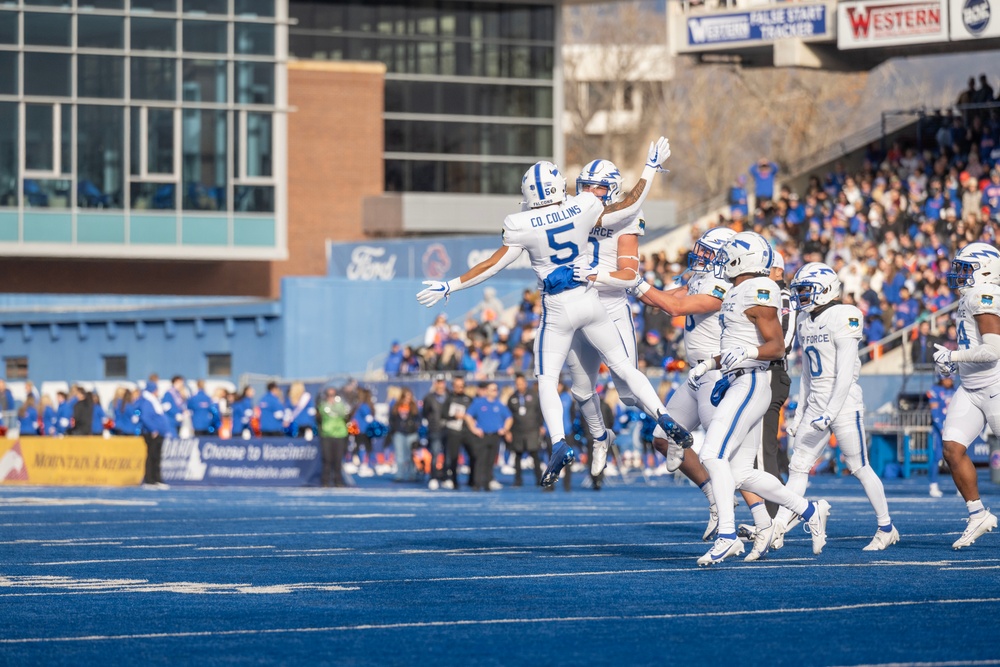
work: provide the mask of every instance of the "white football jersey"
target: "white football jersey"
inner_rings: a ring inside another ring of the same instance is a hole
[[[590,231],[589,243],[587,251],[596,255],[598,269],[611,273],[618,269],[618,238],[623,235],[633,234],[639,236],[644,235],[645,225],[641,209],[633,216],[628,217],[623,223],[617,224],[612,227],[595,227]],[[604,285],[594,285],[598,291],[602,301],[609,310],[619,306],[627,301],[625,290],[619,287]],[[594,259],[593,254],[590,259]]]
[[[698,361],[707,360],[719,354],[722,330],[719,314],[715,312],[686,315],[684,327],[684,344],[687,361],[693,365]],[[719,299],[721,304],[732,286],[729,282],[710,273],[695,272],[688,284],[688,295],[708,294]]]
[[[527,251],[540,285],[545,278],[555,269],[564,266],[572,267],[572,263],[584,252],[593,251],[588,241],[589,235],[604,210],[602,202],[591,193],[585,192],[576,196],[567,198],[562,204],[534,209],[509,215],[504,221],[503,236],[504,245],[523,248]]]
[[[803,368],[801,380],[804,384],[806,405],[821,414],[826,412],[833,390],[837,373],[837,364],[850,364],[853,369],[853,381],[844,406],[829,406],[842,415],[842,410],[857,410],[863,406],[863,395],[858,381],[861,365],[857,352],[862,337],[864,318],[863,313],[854,305],[838,304],[824,309],[815,319],[807,315],[800,317],[797,328],[797,334],[803,357]],[[836,352],[837,341],[849,338],[854,340],[853,355],[845,359],[838,359]]]
[[[984,285],[976,285],[968,289],[961,297],[956,315],[958,349],[967,349],[984,343],[974,316],[985,314],[1000,315],[1000,286],[988,284]],[[993,362],[980,363],[960,362],[957,368],[964,387],[972,390],[997,385],[1000,381],[1000,364]]]
[[[771,307],[779,311],[781,307],[780,287],[766,276],[752,278],[730,288],[724,299],[718,317],[721,327],[721,350],[725,350],[738,346],[751,350],[760,346],[764,341],[757,328],[745,315],[746,310],[755,306]],[[747,359],[730,370],[742,369],[765,370],[771,365],[769,360]]]

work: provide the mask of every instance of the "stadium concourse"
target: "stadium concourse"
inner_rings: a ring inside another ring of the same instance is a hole
[[[1000,617],[997,534],[984,535],[973,547],[953,552],[950,544],[963,527],[961,502],[950,485],[944,498],[931,500],[915,480],[886,480],[886,488],[903,540],[887,552],[862,552],[873,528],[870,508],[850,480],[816,477],[808,495],[827,497],[833,506],[826,549],[814,557],[807,533],[791,533],[783,549],[754,564],[734,559],[708,571],[695,566],[706,516],[700,492],[667,478],[609,486],[600,494],[538,494],[527,488],[496,494],[446,494],[400,489],[379,478],[364,479],[352,490],[174,489],[165,493],[140,489],[0,487],[0,591],[4,612],[0,621],[2,664],[418,664],[717,664],[721,661],[750,665],[986,665],[1000,662],[992,620]],[[983,480],[984,501],[997,507],[1000,489]]]

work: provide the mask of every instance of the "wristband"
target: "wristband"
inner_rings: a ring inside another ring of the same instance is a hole
[[[746,352],[747,356],[745,357],[749,360],[757,360],[758,358],[759,348],[755,346],[747,349]]]
[[[644,295],[651,289],[651,285],[644,280],[632,288],[634,293],[638,296]]]
[[[449,293],[463,289],[461,285],[461,277],[457,277],[447,282],[448,290]]]
[[[644,168],[641,174],[640,178],[646,181],[647,184],[652,183],[653,179],[658,171],[658,168],[647,164]]]

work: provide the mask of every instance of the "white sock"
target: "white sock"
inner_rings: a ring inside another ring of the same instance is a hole
[[[966,503],[970,516],[984,510],[985,509],[981,499],[977,499],[972,501],[968,501]]]
[[[741,488],[754,493],[765,499],[776,503],[796,514],[802,515],[810,504],[802,497],[794,493],[770,473],[756,469],[750,471],[742,483]]]
[[[707,499],[709,503],[711,508],[716,506],[716,502],[713,491],[711,480],[709,479],[699,485],[699,489],[703,492]]]
[[[546,429],[554,445],[565,438],[565,434],[563,418],[563,406],[558,395],[558,383],[556,379],[543,376],[537,378],[539,398],[539,403]]]
[[[713,492],[717,493],[719,497],[730,498],[734,495],[736,488],[729,461],[713,458],[703,461],[704,466],[710,475]],[[718,532],[720,537],[725,536],[736,536],[734,508],[730,502],[716,503],[719,520]]]
[[[808,484],[808,473],[792,471],[790,471],[788,481],[785,485],[786,489],[792,493],[803,497]],[[793,512],[785,507],[780,507],[776,515],[775,520],[781,522],[781,524],[787,526],[792,517]]]
[[[750,506],[755,526],[759,528],[766,528],[770,525],[771,521],[770,515],[768,513],[764,502],[758,502]]]
[[[595,439],[603,439],[605,432],[605,427],[600,407],[600,397],[595,393],[585,400],[577,402],[581,415],[587,424],[588,429],[591,435]]]
[[[879,477],[869,465],[865,465],[852,474],[860,481],[871,504],[875,512],[879,526],[887,526],[891,524],[891,520],[885,495],[883,485]]]

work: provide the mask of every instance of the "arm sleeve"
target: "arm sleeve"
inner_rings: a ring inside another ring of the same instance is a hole
[[[493,266],[488,268],[477,276],[465,282],[460,282],[459,277],[448,282],[452,291],[459,291],[480,284],[495,275],[518,259],[523,251],[523,247],[509,245],[505,245],[506,252]]]
[[[629,218],[639,214],[643,203],[649,192],[656,173],[656,169],[649,167],[645,167],[640,178],[646,181],[646,186],[635,203],[623,209],[606,213],[601,219],[601,226],[613,226],[620,225]]]
[[[840,337],[836,343],[836,374],[833,388],[827,406],[826,412],[833,420],[837,417],[848,396],[854,375],[854,360],[857,354],[857,341],[851,337]]]
[[[951,361],[956,362],[989,363],[1000,360],[1000,334],[987,333],[983,337],[983,343],[980,345],[955,351],[951,355]]]
[[[790,297],[788,291],[783,289],[782,292],[782,310],[784,330],[784,342],[786,354],[790,351],[795,337],[796,325],[796,311],[790,307]]]

